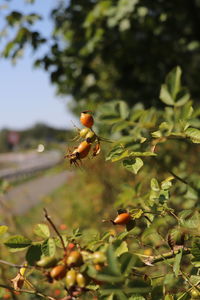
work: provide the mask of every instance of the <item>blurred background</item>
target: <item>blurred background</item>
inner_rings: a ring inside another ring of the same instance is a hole
[[[183,71],[183,82],[190,90],[194,101],[194,105],[198,105],[200,60],[200,0],[183,1],[177,0],[172,2],[161,0],[154,1],[138,0],[73,0],[65,1],[3,0],[0,5],[0,47],[1,51],[0,70],[1,77],[0,102],[1,113],[0,122],[0,179],[9,190],[3,203],[10,206],[11,214],[24,214],[46,197],[52,199],[48,196],[72,177],[66,170],[68,162],[63,163],[63,157],[67,147],[74,146],[70,141],[75,136],[74,125],[79,126],[78,116],[82,110],[88,109],[98,112],[98,106],[108,101],[125,100],[131,108],[138,103],[145,109],[153,105],[158,108],[162,108],[162,104],[159,100],[159,89],[167,73],[176,65],[180,65]],[[91,173],[98,168],[98,179],[103,185],[100,198],[113,199],[117,190],[116,185],[101,176],[102,162],[89,161]],[[79,177],[89,176],[84,171]],[[98,192],[101,189],[98,181]]]
[[[111,165],[103,159],[103,154],[94,160],[87,160],[82,168],[69,168],[68,160],[63,161],[66,149],[75,147],[77,143],[72,141],[76,134],[74,125],[80,127],[79,118],[80,112],[86,110],[97,112],[101,104],[117,100],[124,100],[131,107],[139,104],[143,110],[153,106],[160,109],[164,106],[159,100],[160,85],[164,82],[166,74],[178,64],[183,70],[183,82],[190,90],[194,106],[198,106],[200,91],[200,0],[194,0],[73,0],[1,0],[0,5],[0,132],[0,223],[9,225],[14,234],[17,230],[29,236],[34,223],[44,221],[42,209],[47,207],[61,230],[70,230],[77,227],[88,228],[92,231],[102,227],[101,218],[108,218],[116,213],[112,206],[121,188],[120,182],[138,183],[134,178],[113,164]],[[108,131],[104,128],[102,132],[106,135]],[[143,180],[142,174],[137,180]],[[110,146],[105,145],[104,151]]]
[[[161,0],[154,1],[138,0],[75,0],[57,1],[49,0],[43,1],[35,0],[3,0],[0,5],[0,48],[1,52],[0,69],[1,78],[0,99],[0,179],[8,190],[1,206],[9,206],[10,215],[25,214],[43,200],[52,201],[52,194],[60,187],[63,193],[69,193],[65,183],[72,180],[74,187],[73,198],[79,191],[80,181],[87,182],[88,194],[95,184],[90,182],[90,172],[97,177],[97,198],[112,202],[117,192],[116,183],[119,178],[105,179],[103,175],[107,169],[101,160],[87,162],[90,171],[80,173],[79,180],[70,179],[73,172],[68,173],[68,160],[63,165],[63,159],[66,149],[75,145],[71,140],[76,134],[74,126],[80,126],[77,116],[84,110],[98,111],[98,106],[109,101],[118,100],[125,100],[130,108],[138,103],[145,109],[153,105],[161,109],[163,104],[159,100],[159,89],[167,73],[176,65],[180,65],[183,71],[183,82],[190,90],[194,101],[194,105],[198,105],[200,60],[200,0],[183,1],[177,0],[172,2]],[[79,209],[91,213],[91,204],[89,195],[88,203]],[[98,214],[102,206],[96,200]],[[112,176],[115,171],[113,167],[108,169]],[[82,218],[79,211],[77,217],[82,224]],[[64,200],[66,195],[61,196]]]

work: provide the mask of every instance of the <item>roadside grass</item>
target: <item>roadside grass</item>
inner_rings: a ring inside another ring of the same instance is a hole
[[[116,210],[113,208],[113,204],[120,186],[119,183],[122,177],[120,176],[125,176],[124,171],[121,175],[118,168],[118,176],[116,176],[116,167],[105,162],[100,158],[96,160],[87,161],[83,168],[71,169],[72,172],[70,177],[65,184],[57,189],[51,194],[43,198],[41,202],[24,215],[17,217],[16,219],[19,226],[25,228],[25,231],[30,235],[33,225],[38,223],[45,222],[43,211],[44,206],[60,229],[64,226],[59,226],[65,224],[65,228],[71,232],[75,228],[79,227],[82,229],[90,228],[97,229],[104,230],[106,225],[102,225],[102,219],[110,219],[111,214],[116,214]]]

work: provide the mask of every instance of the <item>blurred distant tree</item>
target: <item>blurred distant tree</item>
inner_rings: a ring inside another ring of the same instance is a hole
[[[37,60],[35,64],[43,67],[50,73],[51,81],[56,84],[59,94],[70,94],[82,106],[94,103],[116,99],[123,99],[131,105],[137,102],[142,102],[147,106],[152,104],[157,105],[158,88],[169,70],[176,65],[181,65],[185,75],[184,80],[196,100],[200,92],[200,86],[197,78],[200,71],[200,0],[177,0],[171,1],[159,0],[72,0],[58,2],[57,6],[52,11],[51,16],[54,22],[54,28],[49,49],[45,56]],[[22,12],[10,12],[6,18],[8,27],[18,26],[15,38],[7,44],[3,52],[3,57],[15,58],[28,42],[35,49],[46,41],[39,33],[31,30],[31,25],[40,18],[35,13],[25,17]]]

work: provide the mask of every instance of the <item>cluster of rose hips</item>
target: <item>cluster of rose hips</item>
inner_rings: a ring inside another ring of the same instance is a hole
[[[91,281],[95,281],[86,274],[86,271],[83,265],[85,264],[92,263],[96,270],[101,270],[104,266],[106,262],[106,258],[103,252],[99,251],[94,252],[90,252],[78,249],[75,249],[75,245],[72,243],[70,243],[67,248],[63,259],[59,261],[54,257],[44,257],[37,262],[37,266],[41,268],[46,269],[51,268],[51,271],[44,272],[49,282],[51,283],[55,281],[61,280],[65,278],[65,288],[69,295],[64,298],[65,300],[72,299],[79,297],[84,292],[88,291],[87,286]]]
[[[90,111],[84,111],[81,113],[80,120],[81,124],[86,127],[82,129],[77,128],[78,132],[78,138],[84,139],[74,150],[72,153],[65,155],[65,157],[69,158],[70,164],[74,164],[75,166],[79,166],[79,162],[88,155],[92,147],[92,144],[95,143],[95,145],[93,148],[92,155],[95,156],[99,154],[100,150],[100,142],[101,138],[99,138],[93,130],[92,127],[94,123],[94,121],[93,116],[92,116]]]

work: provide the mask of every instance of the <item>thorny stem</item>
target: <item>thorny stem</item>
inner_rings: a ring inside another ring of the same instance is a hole
[[[66,249],[64,241],[61,235],[53,222],[47,212],[46,208],[43,208],[45,217],[52,227],[58,236],[61,242],[64,252],[66,252]]]
[[[16,291],[17,292],[25,292],[23,293],[33,294],[41,297],[47,299],[52,300],[56,300],[55,298],[51,297],[40,292],[36,290],[24,290],[26,289],[15,290],[13,287],[6,285],[0,283],[0,287],[7,289],[14,292]]]

